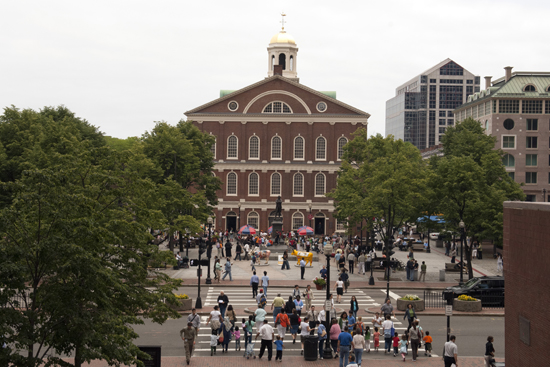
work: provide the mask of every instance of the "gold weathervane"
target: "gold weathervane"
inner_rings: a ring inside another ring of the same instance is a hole
[[[282,24],[282,31],[284,31],[285,19],[284,17],[286,17],[286,14],[283,12],[281,13],[282,19],[280,23]]]

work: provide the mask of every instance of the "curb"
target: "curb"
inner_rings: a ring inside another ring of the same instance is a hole
[[[491,312],[485,313],[481,312],[467,312],[453,313],[453,316],[481,316],[500,317],[504,317],[506,313],[495,313]],[[441,312],[427,311],[419,311],[415,313],[419,316],[446,316],[443,308]],[[364,311],[370,314],[374,314],[381,311],[378,309],[372,310],[368,308],[364,309]]]

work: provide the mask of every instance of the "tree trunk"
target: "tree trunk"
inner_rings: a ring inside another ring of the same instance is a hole
[[[174,241],[174,236],[172,233],[169,237],[169,248],[171,252],[173,252],[174,246],[175,239]]]
[[[469,279],[473,279],[472,257],[472,250],[471,252],[472,246],[471,246],[475,241],[475,237],[472,237],[470,244],[471,245],[467,245],[466,238],[464,238],[464,248],[466,249],[465,256],[466,254],[467,263],[468,275]]]
[[[75,347],[75,351],[74,366],[77,367],[81,367],[82,365],[82,360],[81,349],[78,344]]]

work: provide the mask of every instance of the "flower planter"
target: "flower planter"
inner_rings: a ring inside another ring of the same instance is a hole
[[[183,304],[180,306],[169,306],[176,311],[188,311],[192,309],[193,308],[193,304],[192,299],[188,298],[190,299],[182,299],[178,300]]]
[[[323,285],[315,284],[317,290],[323,290],[324,288],[324,286]]]
[[[414,309],[416,312],[425,310],[425,301],[422,299],[413,301],[397,299],[397,310],[401,311],[405,311],[407,308],[407,304],[412,304]]]
[[[456,299],[454,299],[453,304],[453,310],[457,311],[470,312],[478,312],[482,311],[482,307],[481,300],[473,301],[463,301]]]

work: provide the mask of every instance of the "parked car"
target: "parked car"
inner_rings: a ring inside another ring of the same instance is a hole
[[[463,284],[446,288],[443,292],[443,298],[446,299],[456,298],[461,295],[467,295],[481,300],[483,307],[504,307],[504,293],[505,289],[504,284],[504,278],[501,276],[484,276],[482,277],[476,277],[471,279]]]
[[[430,234],[429,235],[431,240],[438,240],[439,238],[439,233],[437,232],[430,232]]]

